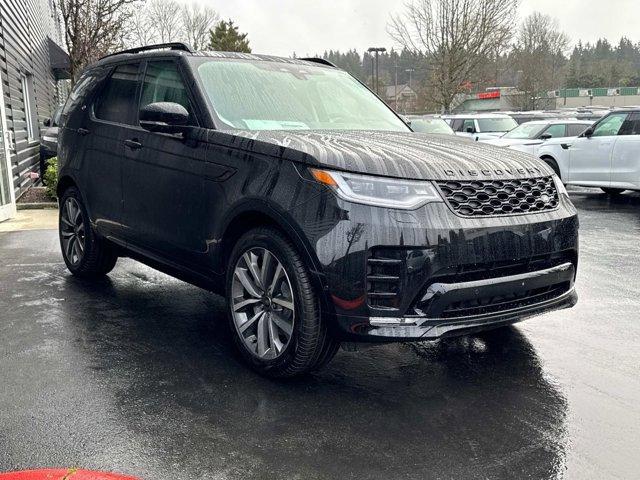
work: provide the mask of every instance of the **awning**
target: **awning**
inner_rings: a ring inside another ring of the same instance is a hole
[[[50,66],[54,74],[55,80],[69,79],[71,78],[70,71],[70,59],[68,54],[56,43],[50,38],[48,38],[48,44],[50,60]]]

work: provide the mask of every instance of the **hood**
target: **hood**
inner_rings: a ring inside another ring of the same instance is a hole
[[[545,163],[527,154],[451,136],[439,136],[410,132],[356,131],[219,131],[211,130],[208,139],[210,143],[276,157],[323,168],[409,179],[436,180],[457,179],[490,179],[525,178],[547,176],[553,173]]]

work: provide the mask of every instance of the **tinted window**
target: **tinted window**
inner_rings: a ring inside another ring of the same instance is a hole
[[[523,123],[525,124],[520,125],[507,133],[502,137],[509,139],[533,139],[537,137],[544,127],[545,125],[528,123]]]
[[[640,135],[640,113],[631,113],[627,119],[624,123],[620,132],[618,133],[621,135]]]
[[[484,118],[478,119],[478,121],[480,132],[507,132],[518,126],[517,122],[511,118]]]
[[[67,117],[69,113],[77,107],[83,100],[88,92],[89,88],[93,83],[95,76],[92,72],[83,74],[73,88],[68,97],[62,110],[62,114],[63,120]]]
[[[459,119],[454,119],[452,123],[452,129],[455,131],[461,132],[464,121],[465,120]]]
[[[446,134],[450,135],[455,134],[451,128],[444,120],[437,118],[417,118],[411,120],[411,125],[412,129],[416,132],[435,134]]]
[[[579,135],[585,131],[589,126],[590,125],[584,124],[569,124],[567,127],[568,131],[566,136],[573,137],[577,136]]]
[[[615,114],[612,114],[602,120],[595,128],[593,135],[594,137],[603,136],[613,136],[617,135],[621,128],[627,116],[627,113],[619,113]]]
[[[469,130],[473,132],[475,132],[475,124],[474,120],[470,119],[466,119],[463,124],[462,127],[462,131],[464,132],[468,132]]]
[[[157,62],[149,62],[147,66],[144,79],[140,106],[141,108],[149,104],[157,102],[168,102],[177,103],[183,106],[189,113],[193,125],[194,119],[187,91],[179,71],[176,63],[172,61],[159,61]]]
[[[125,124],[133,124],[133,115],[136,96],[138,64],[128,64],[117,66],[107,81],[102,91],[94,105],[94,114],[98,119]]]
[[[565,137],[566,135],[566,125],[562,124],[556,124],[550,126],[545,130],[543,134],[552,136],[550,138]]]

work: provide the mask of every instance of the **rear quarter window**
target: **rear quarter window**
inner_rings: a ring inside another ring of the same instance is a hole
[[[100,73],[94,70],[85,73],[80,77],[71,91],[62,109],[59,121],[59,126],[64,126],[69,117],[75,110],[79,106],[85,102],[91,91],[95,88],[99,74]]]

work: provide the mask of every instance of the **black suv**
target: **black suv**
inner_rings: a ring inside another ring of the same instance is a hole
[[[323,60],[280,58],[239,53],[193,52],[184,44],[169,44],[125,51],[99,60],[80,76],[63,110],[59,154],[60,239],[65,263],[74,275],[93,278],[110,272],[119,256],[127,256],[226,297],[232,333],[244,358],[259,371],[274,376],[290,376],[320,367],[332,358],[340,342],[430,340],[510,324],[532,315],[575,305],[574,283],[578,251],[578,218],[562,184],[549,168],[534,157],[452,137],[416,133],[359,81]]]

